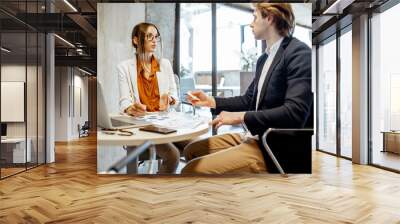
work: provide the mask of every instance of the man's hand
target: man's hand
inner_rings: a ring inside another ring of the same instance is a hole
[[[217,130],[220,126],[225,125],[231,125],[240,124],[243,120],[244,122],[244,116],[246,112],[230,112],[222,111],[211,123],[211,124],[216,126],[215,127]]]
[[[187,99],[192,105],[197,106],[203,106],[211,108],[215,108],[216,106],[215,100],[213,97],[209,96],[202,91],[200,90],[194,90],[196,91],[188,92],[187,97]]]
[[[125,108],[125,113],[126,113],[131,116],[144,116],[146,111],[146,105],[137,102],[133,104],[126,109]]]

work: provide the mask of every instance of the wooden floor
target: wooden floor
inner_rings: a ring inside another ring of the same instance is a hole
[[[143,177],[121,176],[97,176],[96,171],[96,143],[94,138],[86,138],[80,141],[57,145],[55,164],[43,166],[0,181],[0,223],[173,223],[382,223],[400,223],[400,175],[368,166],[351,165],[351,162],[318,152],[313,153],[313,175],[292,175],[287,178],[270,174],[222,177]]]
[[[5,177],[21,172],[26,170],[24,166],[23,168],[0,168],[1,170],[1,176],[2,178]]]
[[[398,154],[390,152],[382,152],[377,150],[373,152],[373,157],[372,159],[374,164],[380,165],[386,167],[397,170],[400,170],[400,154]]]

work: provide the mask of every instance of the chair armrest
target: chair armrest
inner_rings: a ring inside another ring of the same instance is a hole
[[[289,133],[294,133],[292,132],[299,133],[308,133],[313,134],[314,130],[312,129],[283,129],[273,128],[269,128],[262,136],[261,141],[262,139],[262,143],[266,150],[268,154],[271,158],[273,162],[277,168],[281,175],[286,177],[287,175],[284,171],[279,162],[276,158],[272,151],[267,142],[267,138],[269,134],[273,132],[278,133],[284,133],[282,134]]]
[[[190,105],[194,107],[191,103],[185,101],[181,101],[181,103],[186,105]]]
[[[304,129],[287,129],[273,128],[269,128],[264,134],[264,135],[267,134],[267,135],[272,132],[283,133],[289,133],[294,132],[298,133],[299,132],[304,133],[308,133],[312,134],[314,133],[314,129],[302,128]]]

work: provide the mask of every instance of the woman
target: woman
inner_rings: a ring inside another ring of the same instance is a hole
[[[158,59],[156,55],[157,46],[161,39],[158,29],[154,24],[148,23],[140,23],[133,28],[132,35],[132,42],[133,46],[136,50],[135,57],[121,62],[117,67],[118,73],[120,98],[119,103],[121,112],[125,113],[132,116],[141,116],[148,112],[163,111],[168,110],[170,105],[176,105],[178,97],[173,71],[170,62],[166,59]],[[168,144],[163,145],[158,145],[156,148],[157,155],[161,157],[163,161],[158,173],[174,173],[178,165],[180,154],[178,149]]]

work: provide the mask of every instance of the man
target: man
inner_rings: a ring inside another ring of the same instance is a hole
[[[255,77],[244,95],[235,97],[225,98],[211,97],[200,91],[193,91],[191,97],[189,93],[188,99],[193,105],[211,107],[214,114],[220,114],[211,122],[217,128],[223,125],[230,125],[241,124],[249,130],[246,136],[239,134],[229,134],[219,135],[191,143],[185,148],[184,153],[188,163],[182,170],[183,175],[196,173],[203,174],[239,173],[246,172],[256,173],[270,170],[270,159],[260,143],[260,137],[269,128],[303,128],[312,119],[311,64],[311,49],[305,44],[292,36],[295,23],[294,15],[290,4],[282,3],[254,3],[254,20],[250,25],[256,40],[266,40],[267,46],[265,53],[261,55],[257,62]]]

